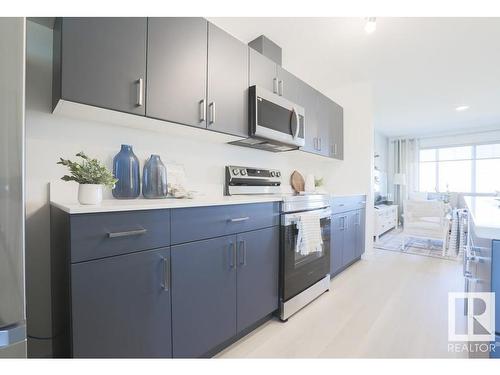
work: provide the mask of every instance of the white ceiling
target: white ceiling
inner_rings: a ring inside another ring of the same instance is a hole
[[[263,33],[283,48],[283,66],[288,70],[325,93],[334,87],[355,82],[367,81],[373,84],[375,128],[389,136],[412,135],[425,135],[482,128],[500,128],[500,18],[377,18],[377,30],[369,36],[364,32],[364,18],[211,18],[210,20],[244,42],[249,42]],[[461,105],[468,105],[471,109],[458,113],[454,108]]]

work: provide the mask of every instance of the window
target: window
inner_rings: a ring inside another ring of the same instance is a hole
[[[491,193],[500,190],[500,144],[490,144],[486,145],[480,145],[476,146],[476,192],[481,193]]]
[[[483,144],[481,145],[474,145],[454,147],[447,147],[428,149],[421,149],[419,155],[419,190],[423,191],[488,193],[492,193],[500,189],[500,144]]]

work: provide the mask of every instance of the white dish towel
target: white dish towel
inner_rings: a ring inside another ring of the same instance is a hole
[[[314,252],[321,252],[323,243],[321,234],[320,219],[320,214],[313,211],[309,212],[300,213],[297,223],[298,233],[297,237],[296,252],[304,256]]]

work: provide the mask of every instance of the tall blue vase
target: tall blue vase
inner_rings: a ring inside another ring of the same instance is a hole
[[[137,198],[140,194],[140,168],[139,161],[132,149],[132,146],[128,145],[121,145],[121,151],[113,158],[113,172],[118,181],[112,191],[113,196],[118,199],[132,199]]]
[[[143,173],[143,178],[142,191],[145,198],[151,199],[166,198],[167,196],[167,171],[165,166],[162,162],[159,155],[152,155],[147,161],[144,166]]]

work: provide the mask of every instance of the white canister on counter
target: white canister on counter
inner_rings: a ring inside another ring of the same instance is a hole
[[[310,193],[315,191],[315,180],[314,175],[310,174],[308,175],[307,176],[305,182],[305,187],[304,189],[306,193]]]

